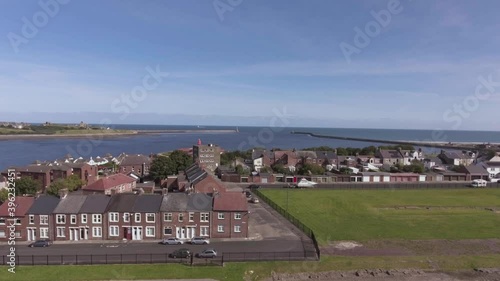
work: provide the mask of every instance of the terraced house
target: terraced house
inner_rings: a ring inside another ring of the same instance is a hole
[[[28,219],[27,212],[32,205],[34,201],[34,197],[29,197],[17,196],[13,202],[14,206],[14,210],[12,210],[12,203],[9,207],[9,200],[5,201],[0,207],[0,241],[8,241],[9,237],[14,236],[16,240],[20,240],[22,241],[27,239],[27,234],[26,229],[28,225]],[[12,226],[16,226],[13,229]]]
[[[163,196],[162,204],[160,209],[162,217],[162,238],[166,238],[173,237],[181,239],[189,239],[197,236],[210,237],[210,214],[212,210],[212,197],[203,193],[188,194],[184,193],[172,193]]]
[[[151,240],[160,238],[159,231],[161,224],[159,217],[160,209],[163,199],[162,195],[139,195],[122,193],[124,194],[117,194],[112,196],[107,209],[109,232],[106,239],[113,240]]]
[[[59,198],[54,196],[45,195],[41,195],[35,199],[33,204],[27,212],[28,217],[29,219],[27,229],[27,241],[35,241],[39,239],[45,239],[54,240],[55,235],[54,222],[53,212],[59,203]]]

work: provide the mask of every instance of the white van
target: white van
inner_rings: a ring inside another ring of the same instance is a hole
[[[473,180],[471,184],[472,187],[486,187],[487,185],[487,181],[480,179],[482,180]]]

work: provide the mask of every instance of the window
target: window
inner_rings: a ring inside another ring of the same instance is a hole
[[[223,231],[224,233],[224,226],[222,225],[218,225],[218,232],[222,233]]]
[[[135,213],[135,222],[141,222],[141,214],[139,213]]]
[[[118,217],[118,213],[114,212],[110,212],[112,213],[109,213],[109,221],[112,222],[117,222],[119,221]]]
[[[75,215],[71,215],[70,220],[71,224],[76,224],[77,218],[77,216]]]
[[[170,227],[165,227],[164,230],[164,235],[172,235],[173,231],[172,233],[172,228]]]
[[[146,222],[150,223],[154,223],[155,221],[155,214],[153,213],[147,213],[146,216]]]
[[[201,213],[200,216],[200,222],[209,222],[209,213]]]
[[[56,215],[56,223],[59,224],[65,224],[66,222],[66,215]]]
[[[65,237],[65,228],[63,227],[57,227],[56,231],[57,235],[57,237]]]
[[[15,231],[15,236],[16,238],[20,238],[21,236],[21,232],[19,231]]]
[[[0,225],[5,225],[5,220],[6,222],[5,218],[0,218]]]
[[[178,216],[178,220],[179,222],[183,222],[183,215],[181,212]]]
[[[128,213],[124,213],[123,216],[123,221],[126,222],[130,222],[130,214]]]
[[[151,226],[147,226],[146,229],[146,237],[155,237],[155,227]]]
[[[15,220],[15,224],[17,225],[21,225],[21,219],[20,218],[16,218]]]
[[[241,226],[237,225],[235,226],[234,227],[234,232],[241,232]]]
[[[234,217],[236,220],[240,220],[241,218],[241,213],[236,213],[235,212]]]
[[[6,237],[5,230],[0,230],[0,238],[5,238]]]
[[[29,224],[34,224],[35,222],[35,220],[34,215],[29,215]]]
[[[218,219],[224,219],[224,213],[218,213]]]
[[[40,228],[40,238],[45,238],[45,239],[49,238],[48,235],[48,228]]]
[[[165,213],[164,216],[164,221],[166,221],[171,222],[172,220],[172,213]]]
[[[92,217],[92,223],[97,224],[103,223],[102,222],[102,215],[100,214],[93,214]]]
[[[100,227],[93,227],[93,232],[92,230],[93,236],[94,237],[102,237],[102,228]]]
[[[201,226],[200,229],[200,236],[209,236],[209,227],[207,226]]]
[[[56,215],[56,223],[59,224],[65,224],[66,222],[66,215]]]
[[[113,236],[119,236],[119,230],[118,226],[110,226],[109,232],[110,234],[108,235]]]
[[[81,222],[82,224],[86,224],[87,222],[87,214],[81,214]]]
[[[194,213],[189,213],[189,222],[194,222]]]
[[[40,225],[48,225],[48,215],[40,215]]]

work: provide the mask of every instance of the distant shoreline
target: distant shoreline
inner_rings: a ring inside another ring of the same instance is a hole
[[[79,134],[14,134],[6,134],[4,135],[0,134],[0,140],[15,140],[38,139],[46,139],[69,138],[87,138],[91,137],[108,138],[115,138],[132,136],[147,135],[170,134],[187,134],[198,133],[202,134],[219,133],[237,133],[237,130],[134,130],[136,131],[124,132],[97,133]]]

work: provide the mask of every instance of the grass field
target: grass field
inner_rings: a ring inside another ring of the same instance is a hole
[[[315,272],[335,270],[344,271],[370,268],[391,269],[402,269],[407,268],[424,269],[437,268],[443,270],[472,269],[482,267],[486,268],[498,266],[500,259],[500,255],[492,255],[488,256],[458,256],[454,257],[446,256],[437,256],[431,257],[423,256],[401,257],[325,257],[319,262],[269,262],[247,263],[229,263],[222,267],[218,266],[204,267],[192,267],[174,264],[115,265],[72,266],[68,265],[58,266],[24,266],[17,268],[15,274],[7,273],[7,266],[0,267],[0,280],[18,281],[57,281],[106,280],[134,280],[188,278],[210,278],[227,281],[260,280],[271,275],[271,271],[283,273]]]
[[[500,214],[484,208],[497,208],[500,212],[500,189],[417,190],[297,190],[264,189],[260,191],[283,208],[287,209],[287,196],[289,212],[313,230],[320,244],[325,245],[328,241],[341,240],[349,240],[364,241],[382,239],[471,239],[500,238]]]

